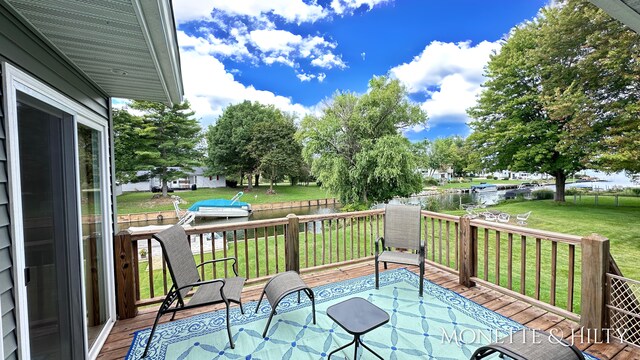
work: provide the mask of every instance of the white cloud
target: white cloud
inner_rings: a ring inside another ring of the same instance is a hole
[[[316,77],[316,75],[312,74],[298,73],[297,72],[296,77],[302,82],[310,81]]]
[[[245,36],[236,31],[233,40],[229,40],[216,38],[213,34],[208,34],[203,37],[191,36],[182,31],[177,31],[178,42],[181,48],[190,48],[200,54],[213,54],[220,55],[237,59],[254,57],[247,48],[247,41]]]
[[[318,83],[319,82],[323,82],[326,77],[326,74],[324,73],[319,73],[317,76]]]
[[[229,73],[221,62],[211,55],[199,53],[193,50],[182,49],[181,54],[182,74],[185,87],[185,97],[191,102],[192,108],[195,112],[197,117],[202,118],[204,124],[211,124],[216,117],[222,114],[223,109],[229,105],[238,103],[245,100],[256,101],[265,104],[271,104],[284,111],[303,115],[309,113],[310,109],[300,104],[293,102],[290,98],[274,94],[270,91],[256,89],[252,86],[247,86],[235,80],[233,74]]]
[[[179,24],[194,20],[211,20],[211,14],[214,8],[214,4],[215,0],[177,0],[173,2],[173,6],[175,21]]]
[[[472,47],[470,42],[452,43],[446,43],[435,41],[425,47],[421,54],[417,56],[409,63],[402,64],[391,69],[389,73],[391,77],[399,79],[407,88],[410,93],[424,93],[428,98],[420,105],[428,113],[431,123],[435,123],[446,117],[450,122],[452,118],[461,121],[469,121],[465,110],[475,104],[477,95],[481,92],[481,85],[485,79],[483,75],[484,67],[488,62],[491,54],[500,48],[500,41],[492,42],[484,41]]]
[[[212,7],[230,14],[237,15],[244,15],[254,17],[259,17],[271,13],[281,17],[288,22],[295,22],[299,24],[306,22],[313,22],[328,15],[322,6],[315,4],[315,2],[308,4],[301,0],[231,0],[206,0],[212,4]],[[202,0],[182,0],[185,2],[196,2]]]
[[[250,32],[250,40],[263,52],[267,52],[271,51],[281,53],[288,53],[294,50],[295,47],[302,42],[302,36],[294,34],[288,31],[282,30],[275,30],[271,29],[269,30],[255,30]]]
[[[336,14],[341,15],[345,13],[345,12],[349,12],[359,8],[362,6],[367,6],[369,11],[375,7],[375,6],[384,3],[391,2],[394,0],[332,0],[330,6]]]
[[[346,68],[346,64],[343,61],[341,57],[329,52],[318,57],[312,60],[311,64],[318,67],[329,69],[336,67],[342,69]]]

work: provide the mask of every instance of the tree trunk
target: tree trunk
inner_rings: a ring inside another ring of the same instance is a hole
[[[258,173],[256,173],[254,177],[255,179],[254,187],[255,185],[255,187],[259,187],[259,182],[260,174]]]
[[[247,175],[248,187],[248,191],[251,191],[253,188],[252,177],[253,179],[253,173],[248,173]]]
[[[162,197],[168,197],[168,183],[166,179],[162,179]]]
[[[555,191],[554,201],[559,202],[565,202],[565,191],[566,179],[567,177],[564,171],[560,170],[562,171],[558,171],[554,174],[555,178],[555,185],[556,193]]]
[[[240,179],[239,186],[242,187],[243,187],[244,172],[240,172]]]

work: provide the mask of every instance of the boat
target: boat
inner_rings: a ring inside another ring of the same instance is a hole
[[[242,192],[238,192],[231,200],[223,199],[213,199],[197,201],[188,209],[188,212],[193,214],[197,217],[219,217],[223,218],[238,217],[248,217],[251,212],[251,205],[245,202],[238,201],[240,197],[245,194]]]
[[[483,183],[478,184],[480,185],[472,185],[471,188],[471,192],[480,193],[489,192],[493,192],[497,191],[497,186],[493,184]]]

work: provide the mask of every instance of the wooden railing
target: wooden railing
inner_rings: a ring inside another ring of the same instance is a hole
[[[608,240],[596,235],[583,238],[576,236],[426,211],[422,211],[423,241],[425,245],[425,261],[429,264],[459,276],[460,284],[469,287],[479,284],[576,321],[593,329],[601,328],[605,325],[606,274],[609,256]],[[373,260],[374,243],[384,232],[384,209],[355,212],[299,216],[291,214],[285,218],[186,228],[196,262],[229,256],[237,257],[239,274],[247,278],[247,284],[263,281],[280,272],[290,270],[305,272],[347,263]],[[118,313],[120,318],[135,317],[138,307],[158,303],[171,286],[171,280],[159,246],[151,237],[156,231],[134,232],[122,231],[115,238],[116,273]],[[227,275],[230,271],[226,264],[201,268],[201,278],[208,279]]]

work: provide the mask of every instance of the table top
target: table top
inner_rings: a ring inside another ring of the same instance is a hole
[[[361,335],[382,325],[386,324],[389,320],[389,315],[377,306],[362,298],[354,297],[333,305],[327,309],[327,315],[345,330],[352,335]]]

